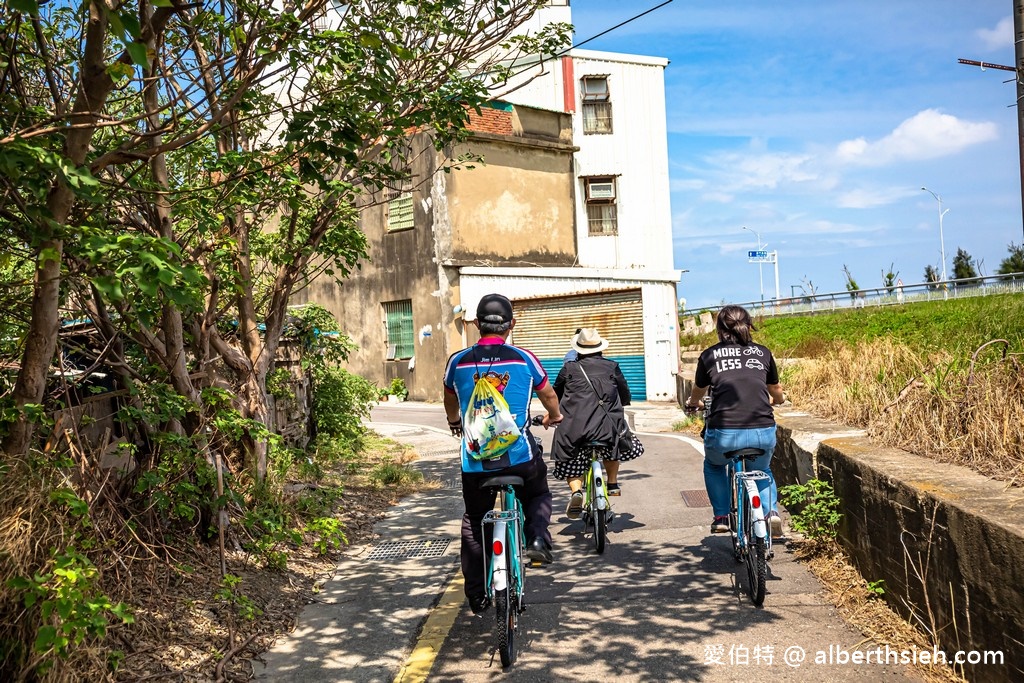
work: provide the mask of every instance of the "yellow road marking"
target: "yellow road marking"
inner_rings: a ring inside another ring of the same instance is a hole
[[[417,683],[426,681],[437,655],[461,610],[464,599],[464,582],[461,572],[457,570],[437,605],[429,614],[418,639],[409,657],[394,679],[394,683]]]

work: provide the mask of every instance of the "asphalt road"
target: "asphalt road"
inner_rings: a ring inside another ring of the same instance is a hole
[[[406,500],[375,528],[383,542],[441,538],[451,541],[440,556],[368,563],[373,549],[354,549],[318,602],[304,613],[294,634],[267,653],[263,681],[404,681],[418,680],[443,681],[661,681],[810,680],[814,681],[921,680],[911,668],[893,663],[838,663],[851,652],[875,647],[841,619],[827,601],[817,581],[783,544],[776,544],[764,607],[754,607],[746,593],[744,567],[733,560],[728,535],[710,535],[711,507],[689,505],[682,492],[703,492],[702,459],[698,441],[672,434],[640,433],[647,452],[621,470],[622,496],[614,500],[615,513],[604,554],[597,556],[581,522],[564,517],[568,489],[564,482],[550,481],[556,502],[552,523],[555,563],[527,570],[527,611],[522,615],[518,662],[505,672],[493,644],[494,610],[474,618],[459,594],[458,541],[462,509],[456,441],[446,434],[444,412],[438,404],[383,404],[372,411],[372,428],[419,451],[418,466],[441,486]],[[453,619],[434,621],[445,608],[446,587]],[[410,657],[421,660],[418,668],[409,666]]]

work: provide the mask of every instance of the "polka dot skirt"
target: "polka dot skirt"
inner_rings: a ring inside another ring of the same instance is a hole
[[[556,462],[552,475],[555,479],[562,480],[582,477],[590,466],[589,450],[580,449],[576,456],[571,460],[563,462]],[[641,442],[634,434],[630,443],[621,445],[618,454],[612,454],[610,448],[599,448],[598,450],[603,460],[628,461],[636,458],[643,454],[644,448]]]

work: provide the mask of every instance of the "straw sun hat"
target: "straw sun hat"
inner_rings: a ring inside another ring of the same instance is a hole
[[[594,354],[602,351],[609,346],[608,340],[602,338],[596,329],[592,328],[585,328],[572,338],[572,348],[580,355]]]

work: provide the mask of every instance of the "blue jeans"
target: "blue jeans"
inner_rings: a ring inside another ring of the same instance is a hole
[[[768,475],[768,479],[757,481],[761,495],[765,516],[777,509],[777,487],[770,469],[770,463],[776,444],[776,426],[771,427],[744,429],[707,429],[704,438],[704,476],[707,493],[712,505],[714,517],[729,515],[731,503],[730,483],[727,474],[725,453],[747,447],[759,448],[765,451],[763,455],[746,463],[746,470],[762,470]]]

